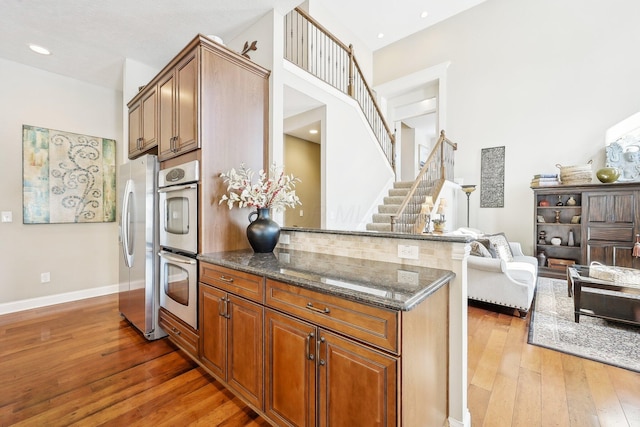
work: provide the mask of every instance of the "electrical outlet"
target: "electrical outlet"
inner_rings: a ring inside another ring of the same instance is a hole
[[[299,212],[299,216],[302,217],[304,216],[304,213],[302,209],[300,209]]]
[[[279,243],[284,244],[290,244],[290,235],[288,234],[281,234],[279,238]]]
[[[45,273],[41,273],[41,283],[46,283],[50,282],[50,272],[43,272]]]
[[[418,260],[419,250],[418,246],[408,245],[398,245],[398,258],[409,259],[413,259]]]
[[[2,211],[1,214],[1,221],[4,222],[8,223],[12,222],[12,212],[10,211]]]
[[[397,279],[398,283],[413,285],[418,285],[419,283],[419,273],[411,271],[401,270],[397,270]]]

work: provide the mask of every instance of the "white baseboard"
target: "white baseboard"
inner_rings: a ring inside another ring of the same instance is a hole
[[[22,300],[0,304],[0,315],[5,314],[62,303],[69,302],[100,296],[116,293],[120,290],[117,284],[77,291]]]

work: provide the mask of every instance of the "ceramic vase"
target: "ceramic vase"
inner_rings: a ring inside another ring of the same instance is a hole
[[[262,208],[250,213],[248,218],[250,223],[246,231],[249,242],[255,253],[271,253],[277,244],[280,233],[280,227],[277,222],[273,221],[271,218],[271,210],[266,208]],[[251,218],[255,215],[255,219]]]
[[[603,183],[613,183],[619,178],[620,174],[620,169],[613,167],[606,167],[598,170],[596,173],[597,178]]]

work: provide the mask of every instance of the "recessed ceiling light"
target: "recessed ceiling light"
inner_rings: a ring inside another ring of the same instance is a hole
[[[312,134],[317,134],[318,132],[318,130],[314,129],[309,130],[309,133]]]
[[[384,35],[383,33],[378,33],[377,38],[381,39],[385,36]]]
[[[51,53],[49,50],[41,46],[33,44],[29,44],[29,48],[33,51],[39,54],[46,55],[50,55]]]
[[[428,16],[428,12],[427,11],[423,11],[420,16],[422,18],[426,18]]]

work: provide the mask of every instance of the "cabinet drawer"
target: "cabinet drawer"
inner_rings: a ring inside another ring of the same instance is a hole
[[[185,351],[189,353],[194,357],[197,358],[198,354],[198,341],[199,339],[198,332],[163,308],[160,308],[159,315],[159,324],[169,335],[170,339]]]
[[[372,345],[398,353],[398,316],[397,312],[350,301],[343,298],[317,292],[273,280],[267,279],[266,286],[267,290],[266,301],[267,305],[311,322],[317,325],[325,327],[368,343]]]
[[[608,227],[598,227],[590,226],[588,229],[588,240],[626,242],[634,242],[634,231],[633,227],[620,226]]]
[[[203,262],[200,262],[200,281],[259,303],[263,303],[264,299],[264,281],[263,277]]]

